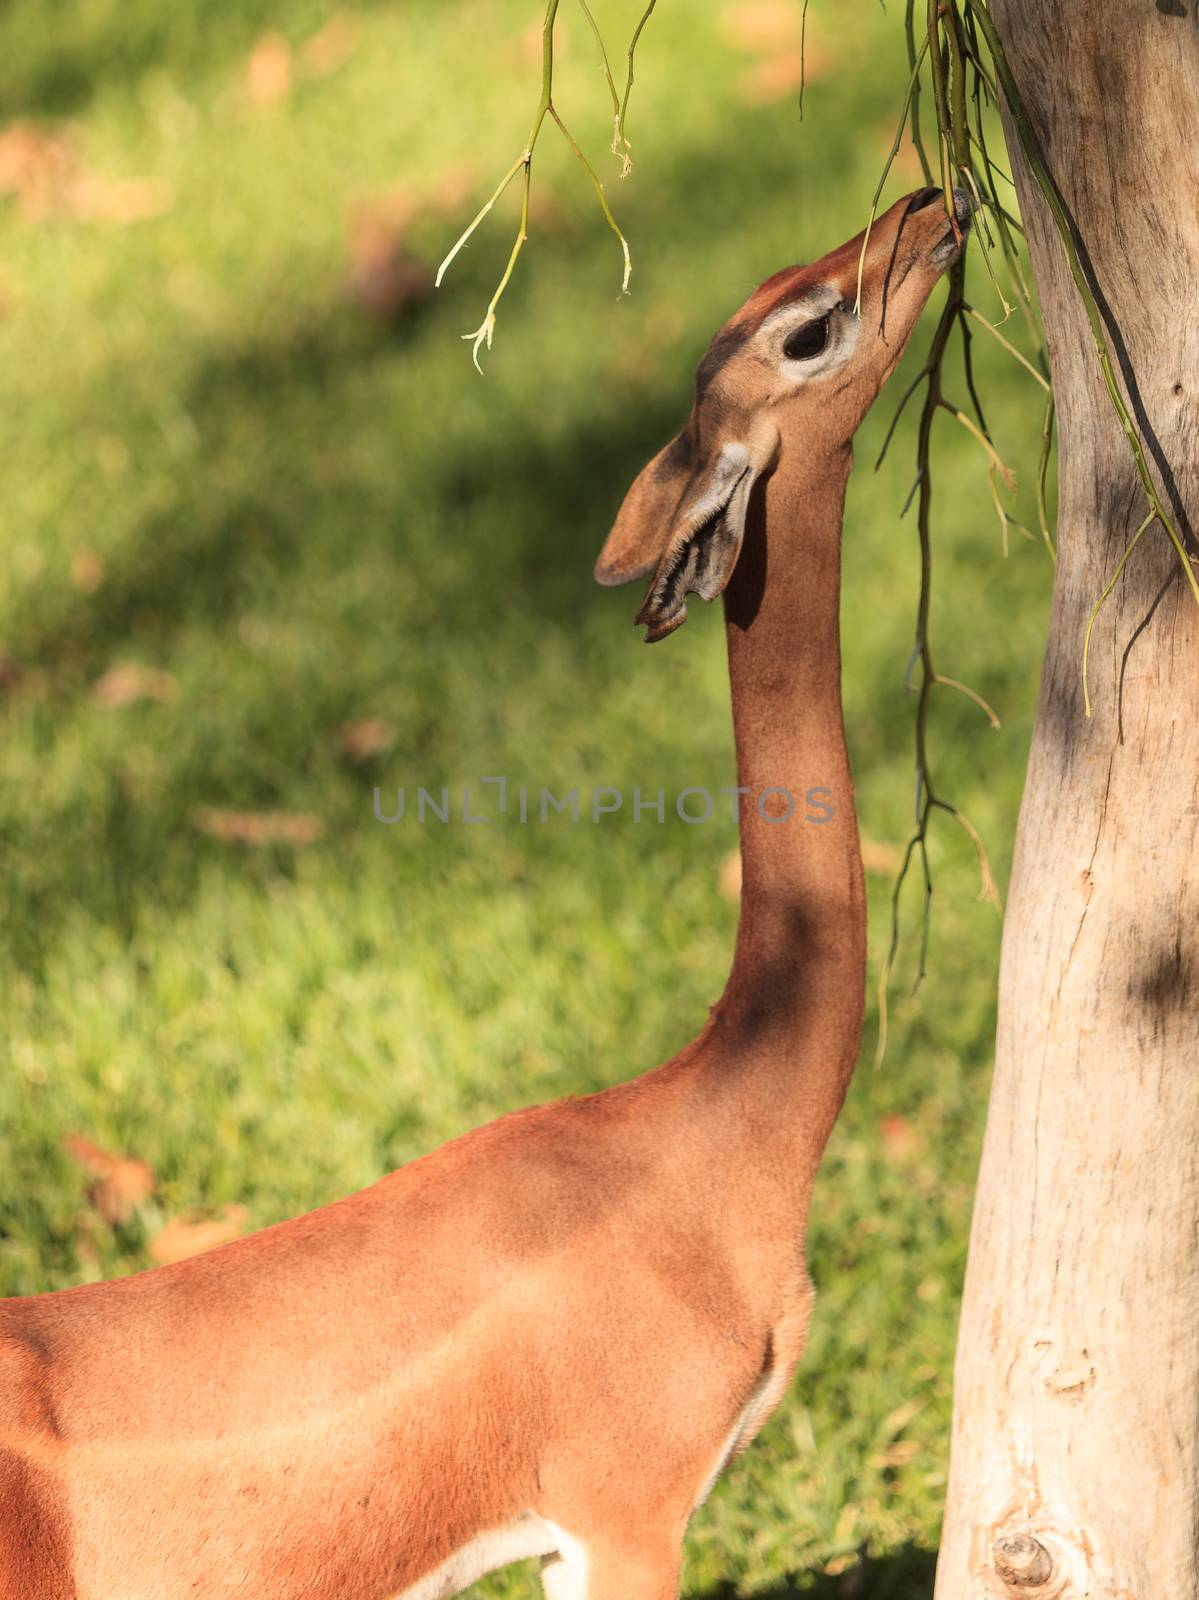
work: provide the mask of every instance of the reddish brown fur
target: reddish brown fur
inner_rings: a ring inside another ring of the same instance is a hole
[[[853,431],[894,361],[936,276],[926,254],[947,223],[936,206],[910,219],[912,288],[893,288],[887,341],[874,332],[901,207],[879,220],[867,263],[862,345],[850,384],[806,414],[801,398],[779,407],[781,455],[751,503],[742,555],[725,596],[740,783],[831,788],[838,810],[828,826],[768,824],[750,806],[743,814],[744,903],[730,982],[702,1035],[666,1066],[600,1094],[519,1112],[466,1135],[346,1200],[187,1262],[103,1285],[0,1303],[0,1600],[163,1600],[245,1593],[257,1600],[375,1600],[403,1591],[473,1536],[531,1510],[560,1525],[589,1551],[588,1600],[670,1600],[686,1521],[756,1383],[770,1375],[767,1409],[776,1403],[803,1347],[810,1295],[802,1248],[811,1182],[856,1059],[863,1003],[865,903],[839,696],[838,596],[841,510]],[[814,267],[775,275],[732,320],[756,322],[801,287],[831,278],[852,295],[857,248],[849,244]]]

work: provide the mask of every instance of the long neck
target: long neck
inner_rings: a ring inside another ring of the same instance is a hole
[[[839,621],[841,524],[851,451],[812,464],[802,450],[785,450],[775,471],[754,496],[739,564],[725,596],[728,652],[741,805],[742,905],[732,971],[706,1037],[703,1053],[712,1070],[732,1082],[735,1105],[754,1123],[754,1139],[774,1137],[794,1160],[797,1143],[813,1171],[840,1108],[859,1047],[864,1002],[866,913],[859,838],[842,720]],[[784,821],[769,816],[794,807]]]

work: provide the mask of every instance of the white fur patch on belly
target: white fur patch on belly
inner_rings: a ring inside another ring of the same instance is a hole
[[[565,1540],[562,1530],[543,1518],[529,1513],[500,1528],[478,1535],[451,1555],[446,1561],[397,1596],[394,1600],[448,1600],[486,1575],[512,1562],[557,1554]]]

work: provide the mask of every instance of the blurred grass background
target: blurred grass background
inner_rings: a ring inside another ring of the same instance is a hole
[[[812,0],[805,121],[797,116],[799,0],[738,0],[708,9],[662,0],[643,38],[628,130],[636,167],[623,183],[606,152],[611,117],[582,13],[564,5],[556,102],[603,174],[634,253],[631,296],[619,298],[620,253],[571,154],[548,127],[535,168],[533,227],[480,379],[459,336],[477,325],[510,246],[515,189],[431,295],[427,275],[523,143],[539,82],[539,7],[522,0],[330,6],[325,0],[11,0],[0,12],[0,634],[2,953],[0,957],[0,1293],[25,1294],[144,1267],[163,1224],[263,1225],[340,1196],[480,1121],[528,1102],[599,1088],[657,1063],[690,1038],[721,988],[736,919],[720,871],[736,840],[731,821],[471,826],[375,822],[371,789],[460,787],[490,773],[530,785],[677,789],[732,781],[731,736],[719,609],[696,606],[684,633],[648,652],[630,625],[636,594],[593,587],[591,564],[631,476],[686,415],[691,371],[713,329],[779,264],[820,255],[862,226],[907,82],[900,13],[860,0]],[[999,919],[979,900],[972,847],[947,819],[932,839],[937,888],[927,981],[913,997],[919,892],[912,884],[884,1069],[870,1069],[877,1015],[814,1201],[810,1256],[819,1294],[810,1345],[790,1400],[692,1524],[688,1593],[927,1594],[944,1485],[956,1310],[991,1057]],[[947,418],[937,429],[935,661],[997,706],[999,734],[965,698],[939,690],[932,735],[939,785],[974,820],[1005,882],[1049,596],[1046,552],[1017,536],[1005,560],[978,447]],[[920,363],[921,337],[861,436],[847,510],[844,612],[846,719],[870,861],[872,981],[886,947],[891,871],[911,817],[913,703],[902,688],[917,597],[916,527],[898,516],[912,477],[914,410],[879,475],[870,472],[893,404]],[[1031,525],[1040,399],[1010,357],[979,335],[980,382],[999,444],[1021,475],[1012,508]],[[71,1132],[148,1163],[157,1181],[106,1207],[62,1145]],[[641,5],[601,0],[596,13],[619,56]],[[485,1585],[494,1595],[532,1593],[531,1568]],[[998,301],[975,260],[973,298],[996,318]],[[904,151],[886,196],[922,181]]]

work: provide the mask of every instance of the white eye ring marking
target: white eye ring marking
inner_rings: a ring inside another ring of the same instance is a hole
[[[758,335],[760,359],[776,367],[788,390],[830,374],[844,366],[853,356],[861,326],[838,290],[832,285],[816,286],[801,298],[781,308],[763,323]],[[816,342],[823,330],[823,342]]]

